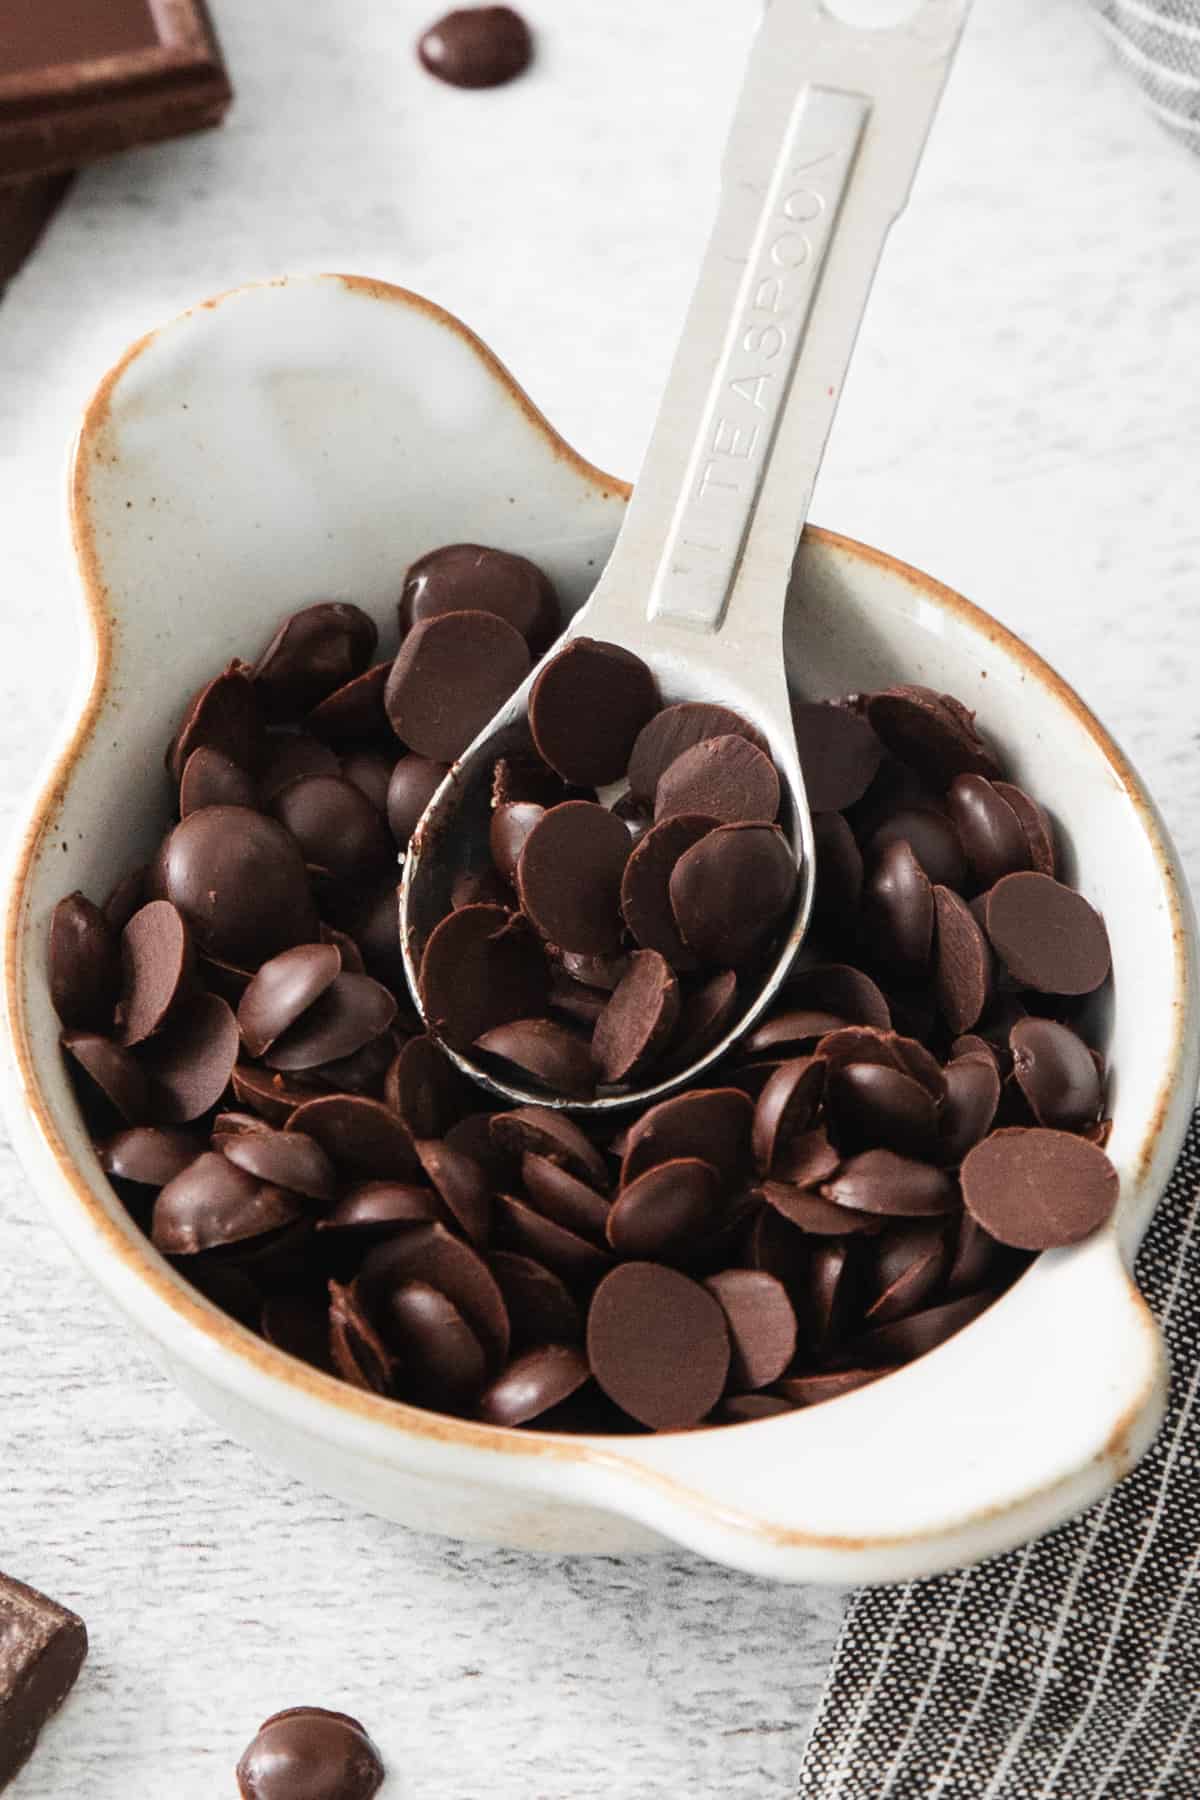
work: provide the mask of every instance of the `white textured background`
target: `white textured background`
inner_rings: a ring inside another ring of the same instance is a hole
[[[568,1800],[787,1795],[841,1611],[836,1595],[771,1588],[679,1558],[551,1562],[458,1547],[377,1524],[276,1477],[209,1427],[161,1381],[44,1224],[10,1153],[0,1147],[0,1563],[83,1611],[94,1649],[76,1694],[13,1792],[14,1800],[221,1800],[242,1745],[264,1713],[306,1699],[359,1713],[385,1748],[398,1800]],[[752,0],[529,0],[541,36],[537,73],[495,95],[440,89],[415,67],[409,43],[428,15],[414,0],[215,0],[239,99],[222,133],[128,156],[82,178],[35,259],[0,302],[0,826],[11,827],[59,713],[75,652],[72,584],[59,533],[63,450],[80,400],[127,340],[204,294],[283,269],[358,269],[426,290],[474,324],[582,452],[619,473],[635,474],[702,240],[720,140],[757,8]],[[1200,671],[1200,160],[1162,136],[1118,78],[1080,0],[980,0],[913,201],[885,259],[813,514],[914,561],[990,608],[1052,659],[1124,740],[1156,791],[1193,873],[1200,877],[1197,690]]]

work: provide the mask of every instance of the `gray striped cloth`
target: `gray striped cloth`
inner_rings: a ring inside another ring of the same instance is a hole
[[[1121,62],[1140,85],[1147,103],[1160,121],[1194,149],[1200,150],[1200,0],[1091,0],[1100,24]]]
[[[1138,1283],[1165,1330],[1173,1370],[1170,1410],[1156,1444],[1132,1475],[1085,1515],[1026,1548],[953,1575],[858,1593],[851,1604],[803,1763],[798,1800],[1197,1800],[1200,1795],[1200,1114],[1196,1115],[1170,1188],[1153,1218],[1137,1266]]]

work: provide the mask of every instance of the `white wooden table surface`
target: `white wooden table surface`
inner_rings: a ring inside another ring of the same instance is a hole
[[[687,1558],[540,1561],[403,1534],[280,1478],[217,1433],[166,1385],[53,1236],[10,1153],[0,1145],[0,1564],[83,1611],[94,1648],[76,1693],[13,1791],[14,1800],[213,1800],[232,1793],[235,1757],[263,1714],[305,1700],[361,1715],[386,1750],[396,1800],[504,1800],[787,1795],[841,1614],[838,1595],[767,1587]],[[757,7],[747,0],[639,0],[636,6],[529,0],[542,35],[537,73],[492,96],[446,91],[420,75],[408,46],[427,14],[417,0],[217,0],[239,101],[222,133],[136,154],[86,175],[0,308],[0,822],[11,827],[59,714],[76,647],[72,583],[60,539],[61,460],[76,408],[96,376],[130,338],[202,295],[278,270],[329,267],[367,271],[430,292],[479,329],[580,449],[615,472],[635,474],[701,242],[722,131]],[[1200,657],[1199,379],[1200,161],[1163,136],[1116,74],[1080,0],[980,0],[915,195],[885,261],[813,513],[915,562],[987,605],[1049,656],[1118,732],[1151,781],[1196,879],[1200,874],[1196,691]]]

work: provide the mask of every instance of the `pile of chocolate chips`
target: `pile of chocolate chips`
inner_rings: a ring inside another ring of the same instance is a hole
[[[718,1038],[737,1014],[740,978],[751,988],[794,897],[797,873],[792,851],[777,823],[781,781],[759,732],[738,714],[718,705],[689,702],[662,708],[653,673],[640,658],[615,645],[578,637],[546,663],[530,691],[530,758],[501,756],[492,770],[491,868],[462,872],[453,889],[454,908],[430,934],[421,959],[419,987],[424,1014],[439,1038],[523,1084],[573,1098],[616,1093],[691,1062]]]
[[[354,605],[318,604],[285,621],[253,666],[234,661],[189,702],[166,758],[179,814],[152,865],[125,877],[101,908],[74,894],[54,912],[49,974],[67,1053],[105,1170],[158,1249],[201,1290],[275,1345],[377,1394],[495,1424],[613,1432],[753,1420],[859,1388],[937,1345],[983,1310],[1041,1248],[1077,1242],[1105,1221],[1116,1201],[1116,1174],[1104,1153],[1104,1064],[1083,1037],[1081,1008],[1110,975],[1104,922],[1058,874],[1051,821],[1004,772],[959,702],[918,686],[794,708],[818,844],[816,919],[801,962],[771,1010],[705,1083],[597,1131],[537,1105],[498,1110],[458,1072],[406,1002],[398,940],[397,859],[443,772],[555,635],[558,609],[548,581],[524,558],[452,545],[416,563],[402,587],[399,654],[379,661],[374,624]],[[707,843],[747,822],[720,823],[720,780],[692,788],[731,756],[767,786],[769,765],[743,723],[702,708],[652,710],[640,666],[609,647],[577,644],[548,667],[532,711],[540,755],[496,774],[497,839],[534,917],[555,899],[527,856],[545,823],[581,804],[630,838],[621,878],[677,817],[703,817]],[[625,758],[633,799],[601,812],[593,790],[609,769],[575,763],[591,715],[551,703],[573,661],[629,670]],[[597,1023],[648,954],[636,909],[623,930],[608,909],[605,946],[539,953],[561,1019]],[[500,911],[499,940],[532,937],[495,870],[463,880],[458,912]],[[695,974],[695,1019],[711,1031],[737,985],[733,966]],[[681,845],[654,877],[680,926],[673,872],[691,852]]]

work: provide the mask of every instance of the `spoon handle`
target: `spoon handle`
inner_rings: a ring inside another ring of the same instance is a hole
[[[627,521],[590,613],[589,630],[615,612],[713,634],[738,613],[741,641],[782,620],[787,579],[886,232],[904,205],[971,0],[918,0],[905,23],[875,30],[844,23],[830,10],[839,0],[770,0],[754,46],[725,155],[719,210]]]

